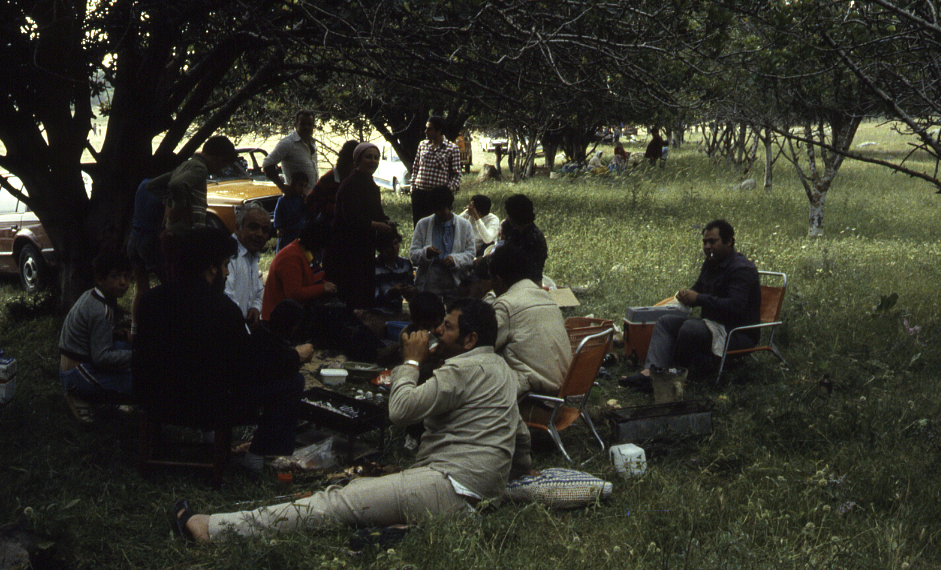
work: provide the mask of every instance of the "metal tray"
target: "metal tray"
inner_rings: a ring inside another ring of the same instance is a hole
[[[383,429],[388,423],[388,412],[386,408],[367,401],[357,399],[325,389],[316,387],[305,391],[302,397],[300,417],[320,426],[348,435],[355,435],[375,429]]]
[[[683,401],[673,403],[627,408],[605,412],[606,417],[610,423],[613,437],[616,443],[637,442],[672,439],[681,436],[712,434],[713,430],[712,419],[712,401]]]

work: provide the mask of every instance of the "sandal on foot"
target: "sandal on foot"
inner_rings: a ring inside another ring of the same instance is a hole
[[[90,404],[66,392],[65,398],[69,408],[77,420],[82,423],[89,424],[94,423],[94,415]]]
[[[172,516],[175,523],[175,527],[179,535],[186,540],[191,542],[195,542],[195,538],[186,526],[187,521],[194,515],[187,500],[182,499],[175,502],[173,506]],[[183,511],[181,515],[179,511]]]

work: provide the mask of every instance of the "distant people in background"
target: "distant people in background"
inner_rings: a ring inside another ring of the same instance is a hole
[[[164,204],[145,188],[151,179],[144,179],[139,185],[135,195],[134,212],[131,231],[127,245],[127,255],[132,264],[135,290],[132,302],[132,315],[131,334],[136,333],[136,313],[140,298],[150,289],[150,275],[155,273],[162,284],[167,281],[159,237],[165,211]]]
[[[336,283],[338,296],[351,309],[367,309],[375,306],[375,254],[378,234],[388,234],[393,231],[393,227],[381,204],[380,191],[372,177],[380,162],[380,149],[372,143],[361,143],[354,149],[353,158],[354,170],[343,182],[337,192],[334,217],[332,221],[328,248],[324,253],[324,267],[330,280]]]
[[[378,236],[376,264],[376,307],[384,311],[392,313],[402,313],[403,299],[410,297],[414,291],[413,280],[413,266],[409,260],[399,256],[402,238],[396,229],[392,233],[382,234]]]
[[[604,151],[598,151],[589,161],[588,166],[589,169],[602,168],[605,166],[601,161],[601,157]]]
[[[615,145],[612,159],[609,165],[609,169],[618,172],[622,171],[627,166],[629,158],[629,153],[626,152],[622,145],[618,141]],[[620,129],[615,129],[615,132],[620,132]]]
[[[475,250],[474,245],[473,231],[469,222],[459,216],[455,216],[451,210],[455,198],[448,187],[440,186],[430,191],[431,203],[434,213],[420,220],[414,230],[408,257],[417,268],[415,284],[416,291],[429,291],[442,297],[447,304],[456,298],[457,290],[464,275],[473,264]]]
[[[621,143],[618,142],[615,144],[615,148],[613,152],[614,156],[618,157],[626,163],[629,158],[629,155]]]
[[[460,216],[470,222],[474,234],[475,252],[476,257],[481,257],[488,246],[494,242],[499,232],[500,222],[499,218],[490,212],[493,203],[487,196],[475,195]]]
[[[520,249],[528,261],[529,273],[529,279],[538,285],[542,287],[542,276],[548,254],[547,242],[542,232],[535,224],[535,214],[533,202],[526,196],[522,194],[516,194],[508,198],[505,203],[505,209],[507,216],[501,226],[501,232],[503,239],[503,244],[514,246]]]
[[[444,119],[434,115],[428,119],[426,126],[426,139],[419,144],[413,167],[411,191],[411,199],[413,218],[413,224],[417,225],[419,220],[432,214],[433,210],[431,203],[430,191],[435,187],[446,186],[453,194],[459,190],[462,178],[460,160],[460,153],[457,146],[444,138]]]
[[[269,320],[272,311],[283,299],[291,299],[304,304],[327,293],[335,293],[337,289],[336,285],[325,280],[324,271],[314,262],[326,243],[326,228],[311,219],[305,225],[298,238],[275,255],[270,267],[264,289],[261,315],[264,320]]]
[[[651,165],[655,165],[659,159],[661,159],[663,155],[664,140],[661,136],[657,127],[655,127],[652,132],[652,139],[646,148],[644,156],[645,159],[649,160]]]
[[[277,202],[274,213],[274,225],[278,238],[276,251],[279,251],[297,238],[306,218],[304,193],[309,181],[306,174],[302,172],[297,172],[292,176],[290,184]]]
[[[237,252],[229,261],[229,274],[225,283],[225,294],[238,306],[250,328],[254,329],[260,320],[263,301],[264,287],[259,271],[260,252],[267,243],[272,233],[272,227],[268,212],[258,202],[249,202],[237,211],[235,236],[237,243]]]
[[[93,420],[92,404],[127,398],[132,392],[130,330],[118,328],[123,313],[116,302],[126,293],[131,281],[131,264],[122,251],[105,247],[93,260],[95,287],[83,293],[69,311],[63,323],[59,340],[60,362],[60,380],[65,390],[65,397],[72,412],[79,421],[89,423]]]
[[[335,166],[324,174],[317,182],[313,189],[307,197],[305,202],[308,209],[308,215],[314,219],[326,218],[333,219],[337,192],[341,184],[353,170],[353,152],[360,142],[353,140],[349,140],[344,143],[338,154]]]
[[[301,109],[295,115],[294,128],[293,132],[279,141],[272,152],[265,157],[262,166],[266,177],[276,184],[282,192],[286,193],[288,188],[286,180],[291,180],[296,172],[302,172],[307,175],[308,184],[304,189],[305,196],[312,187],[313,182],[319,180],[317,150],[313,135],[315,123],[313,110]],[[277,167],[279,163],[285,179],[279,175]]]

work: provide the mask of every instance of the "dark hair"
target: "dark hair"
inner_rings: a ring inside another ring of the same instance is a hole
[[[302,108],[295,113],[294,122],[296,124],[301,116],[308,116],[314,119],[315,115],[312,109]]]
[[[402,237],[395,226],[393,227],[391,232],[379,232],[376,241],[376,247],[377,251],[382,249],[392,244],[396,240],[402,241]]]
[[[476,333],[478,338],[475,347],[484,346],[494,346],[497,338],[498,328],[495,311],[491,305],[481,300],[471,299],[458,299],[448,308],[449,313],[459,309],[461,313],[458,319],[458,331],[461,339],[472,333]]]
[[[489,214],[492,206],[492,202],[490,198],[486,196],[482,195],[474,195],[471,200],[474,204],[476,210],[483,216],[485,216]]]
[[[454,195],[450,189],[446,186],[437,186],[430,190],[429,203],[433,210],[446,207],[452,209],[454,201]]]
[[[131,263],[125,252],[121,249],[109,245],[103,247],[93,260],[92,264],[94,275],[96,279],[105,279],[112,270],[127,271],[131,271],[132,267]]]
[[[531,200],[526,196],[522,194],[515,194],[506,199],[505,206],[505,210],[508,217],[512,219],[515,224],[523,226],[533,223],[535,219],[534,206]]]
[[[179,243],[178,260],[178,279],[183,280],[190,280],[202,278],[204,272],[212,267],[221,266],[238,252],[238,246],[236,240],[225,230],[206,226],[195,228],[185,233]]]
[[[504,286],[508,288],[521,280],[530,278],[533,272],[533,262],[519,247],[504,244],[489,255],[489,273],[491,277],[500,277]]]
[[[306,173],[301,171],[298,171],[291,174],[291,185],[299,182],[305,184],[307,184],[311,181]]]
[[[734,246],[734,237],[735,233],[732,225],[723,219],[717,219],[708,223],[704,228],[702,233],[705,234],[705,232],[714,229],[718,229],[720,237],[723,243],[727,243]]]
[[[322,217],[317,219],[308,219],[300,231],[298,239],[303,247],[309,251],[318,251],[327,246],[329,239],[329,222]]]
[[[305,317],[305,309],[300,303],[292,299],[284,299],[276,305],[272,311],[268,322],[269,330],[274,334],[285,340],[289,340],[295,328],[303,322]]]
[[[476,260],[473,270],[473,276],[480,280],[490,280],[489,263],[491,255],[486,255]]]
[[[412,323],[432,323],[440,324],[444,319],[446,313],[444,304],[436,294],[428,291],[422,291],[414,294],[409,303],[409,312]]]
[[[355,149],[359,144],[359,142],[355,140],[347,140],[342,146],[338,154],[336,164],[334,169],[339,173],[341,182],[353,171],[353,154]]]
[[[437,132],[443,132],[445,127],[445,123],[444,119],[440,116],[431,116],[427,119],[426,123],[430,123],[434,128]]]
[[[202,149],[203,153],[222,158],[236,157],[237,155],[234,144],[225,136],[219,135],[208,138]]]

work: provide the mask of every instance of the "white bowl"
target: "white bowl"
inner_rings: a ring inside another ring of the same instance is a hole
[[[348,375],[348,371],[344,369],[323,368],[319,371],[324,384],[331,385],[336,385],[344,383]]]

